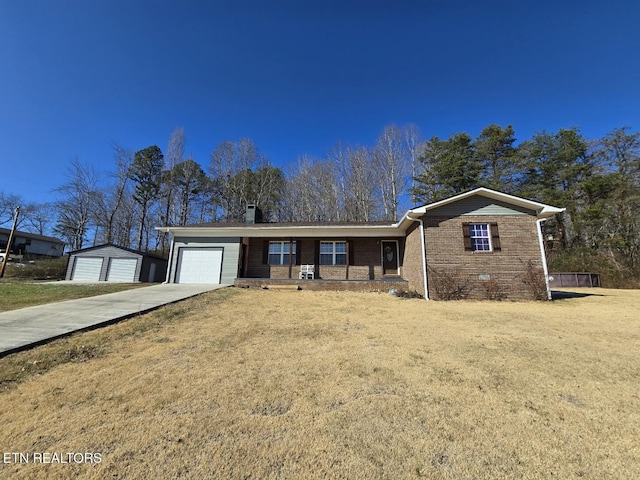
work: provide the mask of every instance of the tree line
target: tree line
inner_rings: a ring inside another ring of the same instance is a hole
[[[623,126],[598,139],[586,139],[577,128],[561,129],[556,132],[539,132],[518,144],[512,126],[489,125],[475,138],[463,131],[444,138],[422,139],[416,125],[385,127],[373,146],[335,144],[322,159],[303,156],[283,169],[275,166],[262,154],[252,140],[223,141],[214,148],[206,166],[185,155],[185,137],[183,129],[175,129],[164,152],[155,145],[135,151],[113,144],[113,168],[105,174],[75,158],[67,167],[67,181],[56,189],[58,200],[52,204],[31,204],[16,196],[0,193],[0,224],[9,223],[15,205],[22,204],[21,228],[42,234],[51,233],[64,239],[72,250],[106,242],[163,253],[168,252],[168,238],[152,228],[159,225],[183,225],[216,222],[243,222],[247,202],[257,204],[268,222],[343,222],[385,220],[394,221],[409,207],[435,201],[481,186],[566,208],[566,212],[545,224],[545,237],[553,266],[562,269],[608,270],[610,279],[640,279],[640,134]]]

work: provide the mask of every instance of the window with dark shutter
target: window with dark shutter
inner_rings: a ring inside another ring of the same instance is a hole
[[[501,244],[498,229],[498,224],[496,223],[491,223],[490,225],[491,235],[491,239],[492,247],[493,251],[501,251]]]
[[[471,237],[470,224],[468,223],[463,223],[462,226],[464,243],[464,247],[465,251],[473,251]]]
[[[490,252],[501,251],[501,245],[499,236],[497,223],[463,223],[463,234],[465,251],[482,252]]]
[[[352,266],[355,265],[354,260],[354,242],[353,240],[349,240],[347,244],[348,254],[348,264]]]
[[[263,243],[263,247],[262,264],[267,265],[269,261],[269,241],[264,239]]]

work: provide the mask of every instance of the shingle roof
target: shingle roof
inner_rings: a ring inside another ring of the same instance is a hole
[[[64,241],[54,237],[46,236],[33,233],[20,231],[16,231],[15,235],[20,237],[52,243],[63,244],[64,246],[65,242]],[[0,228],[0,234],[4,234],[8,236],[12,230],[5,228]]]

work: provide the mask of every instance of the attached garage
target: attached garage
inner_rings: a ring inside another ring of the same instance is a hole
[[[211,240],[207,238],[201,238],[196,236],[180,235],[173,238],[167,277],[168,283],[184,283],[233,285],[235,279],[238,275],[240,265],[241,237],[222,237]]]
[[[176,276],[176,283],[215,284],[220,284],[220,279],[222,266],[223,248],[192,248],[184,247],[179,249],[178,264]]]
[[[167,260],[142,252],[110,244],[106,244],[70,252],[66,276],[67,280],[90,282],[101,282],[99,281],[132,283],[139,282],[161,282],[165,280]]]

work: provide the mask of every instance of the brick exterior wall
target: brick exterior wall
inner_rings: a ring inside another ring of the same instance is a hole
[[[533,292],[523,281],[529,260],[538,274],[543,275],[543,270],[535,217],[528,215],[507,215],[492,217],[466,215],[455,217],[424,216],[425,228],[427,263],[430,270],[428,278],[430,298],[438,298],[436,290],[437,272],[455,278],[469,289],[468,298],[481,299],[495,297],[513,299],[533,299]],[[492,252],[479,252],[465,251],[462,223],[488,223],[496,222],[498,226],[501,250]]]
[[[316,265],[315,275],[317,279],[344,280],[379,280],[383,278],[380,239],[372,238],[353,238],[343,239],[350,242],[350,265],[319,265],[319,257],[316,251],[318,242],[323,239],[309,238],[297,239],[297,265],[292,265],[291,272],[291,278],[297,279],[300,271],[300,264],[311,264]],[[289,265],[268,265],[264,263],[265,258],[264,254],[265,242],[272,241],[289,241],[289,239],[272,238],[274,239],[250,238],[247,241],[247,249],[246,270],[243,274],[248,278],[260,278],[283,279],[289,278]],[[398,238],[399,253],[401,273],[403,266],[404,241]]]
[[[516,299],[533,299],[533,291],[523,280],[529,260],[534,268],[534,274],[542,276],[543,272],[535,216],[523,214],[509,215],[498,215],[424,216],[427,264],[430,270],[428,277],[429,299],[439,299],[436,287],[439,282],[438,275],[466,287],[466,298],[479,299],[493,298]],[[380,238],[357,238],[347,239],[352,247],[350,251],[352,265],[346,266],[319,265],[316,249],[319,239],[305,238],[298,240],[298,264],[316,264],[316,279],[333,280],[383,280]],[[398,239],[401,277],[407,281],[408,290],[424,296],[422,250],[419,223],[415,221],[407,230],[405,239]],[[290,239],[250,239],[246,240],[248,244],[245,276],[249,278],[279,279],[298,278],[300,265],[292,265],[289,278],[289,266],[269,266],[264,263],[264,241],[286,241]],[[462,223],[490,223],[497,222],[501,247],[501,251],[485,252],[465,251]]]
[[[404,251],[403,262],[404,268],[401,270],[403,279],[408,280],[409,290],[418,293],[423,296],[425,295],[424,282],[422,252],[422,243],[420,237],[420,232],[419,223],[415,222],[408,228]]]

